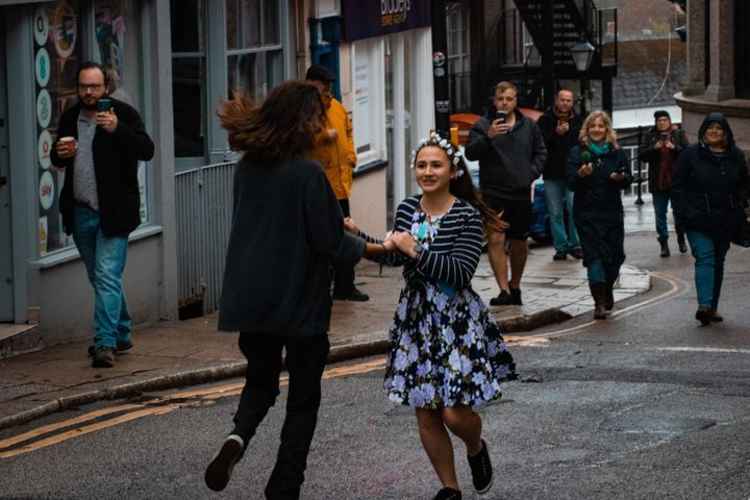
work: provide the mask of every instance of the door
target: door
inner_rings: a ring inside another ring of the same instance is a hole
[[[4,35],[0,32],[0,322],[13,321],[13,271],[11,227],[10,172],[10,166],[8,162],[8,127],[4,40]],[[0,11],[0,26],[5,25]]]

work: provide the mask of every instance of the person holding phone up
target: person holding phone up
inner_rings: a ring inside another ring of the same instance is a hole
[[[479,162],[480,188],[483,202],[499,215],[510,226],[504,232],[488,231],[488,255],[501,293],[490,300],[490,305],[522,305],[520,284],[528,253],[527,240],[532,217],[531,198],[531,185],[542,173],[547,156],[547,151],[542,134],[537,125],[517,110],[517,88],[510,82],[500,82],[495,88],[494,105],[486,116],[479,119],[471,129],[469,143],[466,148],[466,157],[470,160]],[[509,242],[511,276],[508,280],[508,256],[506,250],[506,237]]]
[[[72,236],[86,268],[88,278],[94,289],[94,345],[89,349],[93,367],[111,367],[114,363],[114,353],[129,350],[133,346],[131,337],[132,325],[121,282],[126,260],[129,233],[140,224],[140,195],[137,175],[138,161],[148,161],[153,157],[155,148],[137,111],[126,103],[107,97],[107,76],[101,65],[94,62],[86,62],[78,69],[78,103],[64,112],[60,119],[55,143],[51,154],[52,164],[65,170],[65,179],[60,198],[60,208],[65,233]]]
[[[583,252],[583,264],[587,269],[590,290],[595,303],[594,319],[605,319],[614,305],[613,288],[618,277],[620,268],[625,260],[624,243],[624,212],[620,192],[632,182],[627,157],[618,144],[617,137],[608,114],[602,111],[593,111],[582,124],[578,145],[572,148],[568,157],[567,171],[568,187],[574,194],[573,213]]]

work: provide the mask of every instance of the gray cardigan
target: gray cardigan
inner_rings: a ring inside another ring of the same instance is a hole
[[[357,262],[364,253],[365,241],[344,232],[342,215],[339,204],[319,164],[315,162],[300,159],[271,164],[256,163],[244,158],[236,169],[234,183],[234,206],[219,315],[219,330],[277,334],[283,336],[304,336],[324,334],[328,331],[332,304],[330,294],[330,268],[333,262]]]

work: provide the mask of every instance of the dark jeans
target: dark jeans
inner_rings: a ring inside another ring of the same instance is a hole
[[[336,264],[334,270],[334,294],[349,295],[354,291],[354,281],[355,275],[354,268],[354,264]],[[348,199],[340,199],[339,202],[344,217],[350,217],[350,208]]]
[[[723,280],[725,258],[730,246],[730,241],[726,239],[716,239],[703,232],[688,230],[687,236],[695,261],[695,281],[698,303],[699,305],[716,310],[718,306]]]
[[[289,374],[289,386],[286,415],[281,433],[281,441],[275,466],[265,490],[266,499],[298,499],[303,481],[307,458],[317,421],[317,415],[321,398],[321,379],[329,349],[329,342],[326,334],[307,337],[285,337],[280,335],[240,333],[239,346],[248,363],[246,374],[246,382],[241,395],[239,406],[234,418],[235,426],[233,433],[241,436],[247,445],[279,394],[279,379],[282,368],[282,348],[286,349],[285,364]]]
[[[668,241],[667,210],[672,197],[671,192],[655,192],[652,193],[652,197],[655,213],[655,217],[656,229],[659,241]],[[682,234],[682,229],[676,222],[675,227],[678,236]],[[672,205],[673,212],[674,214],[674,208]]]

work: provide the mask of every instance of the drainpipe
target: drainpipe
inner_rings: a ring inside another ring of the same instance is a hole
[[[446,0],[432,0],[431,27],[433,58],[433,80],[434,88],[436,129],[442,137],[448,137],[450,126],[450,111],[451,105],[449,93],[447,54],[447,33]]]

